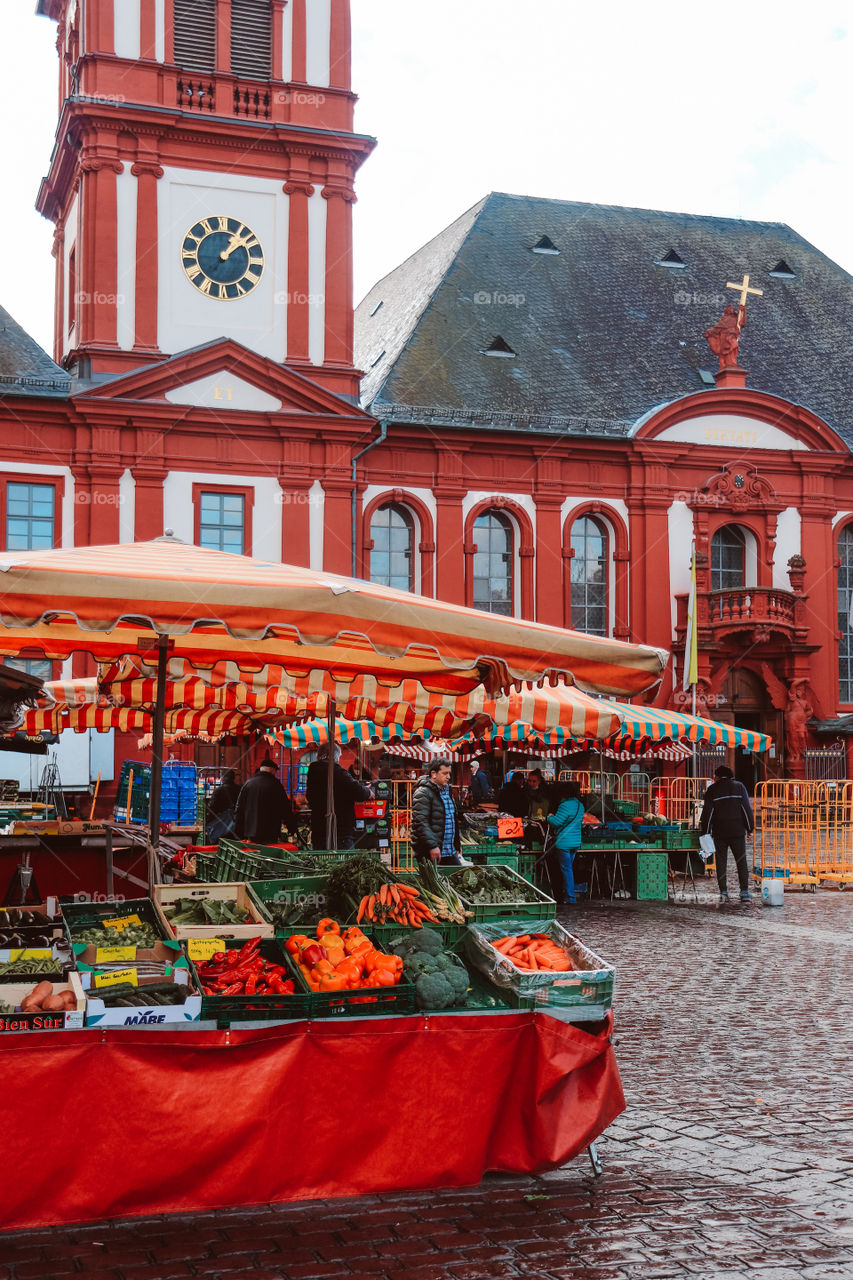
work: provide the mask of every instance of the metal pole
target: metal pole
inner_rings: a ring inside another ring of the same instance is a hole
[[[330,699],[328,707],[327,732],[328,746],[328,759],[326,805],[326,841],[327,849],[332,850],[337,847],[337,828],[334,801],[334,789],[336,705],[335,699]]]
[[[153,723],[152,760],[150,781],[149,814],[148,875],[149,892],[153,891],[153,885],[159,882],[160,874],[158,853],[160,840],[160,825],[165,714],[169,642],[167,637],[158,635],[157,644],[158,657],[157,672],[157,688]]]

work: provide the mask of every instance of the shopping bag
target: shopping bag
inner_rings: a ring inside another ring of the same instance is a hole
[[[700,836],[699,843],[700,854],[704,861],[708,861],[714,856],[715,850],[715,844],[713,836],[709,833]]]

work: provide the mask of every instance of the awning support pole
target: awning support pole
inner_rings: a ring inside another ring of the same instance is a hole
[[[337,828],[334,801],[334,779],[336,738],[335,734],[336,720],[336,699],[330,699],[328,706],[327,733],[328,749],[328,759],[326,805],[326,846],[329,851],[337,848]]]
[[[149,893],[153,892],[153,886],[160,881],[159,851],[165,716],[169,650],[173,644],[167,636],[158,635],[156,642],[157,660],[157,685],[153,724],[152,759],[150,779],[149,808],[148,875]]]

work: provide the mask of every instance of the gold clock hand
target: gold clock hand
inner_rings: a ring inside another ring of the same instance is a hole
[[[248,237],[244,239],[235,233],[231,237],[228,245],[226,249],[220,253],[220,260],[224,261],[228,259],[233,252],[238,248],[247,246],[248,241]]]

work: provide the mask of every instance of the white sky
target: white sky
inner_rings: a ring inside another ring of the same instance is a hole
[[[357,128],[379,138],[379,147],[360,173],[355,211],[356,297],[490,190],[786,222],[849,270],[853,270],[851,121],[853,117],[853,42],[849,3],[813,0],[807,5],[751,0],[734,7],[666,0],[428,0],[352,0]],[[0,0],[0,47],[5,51],[0,86],[0,153],[5,177],[0,205],[0,243],[4,249],[0,301],[49,351],[51,345],[53,293],[52,229],[33,209],[40,178],[47,169],[56,117],[55,24],[34,15],[35,0]]]

